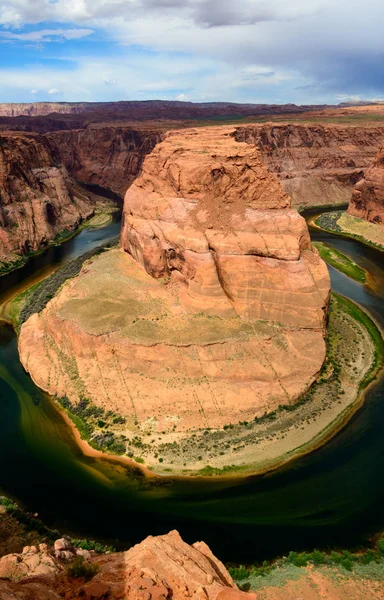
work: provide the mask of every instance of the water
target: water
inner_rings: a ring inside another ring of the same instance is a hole
[[[82,537],[98,538],[122,546],[142,540],[148,534],[157,535],[176,528],[189,543],[203,538],[223,561],[249,562],[274,557],[294,550],[335,547],[354,547],[366,543],[370,536],[384,528],[383,504],[384,498],[384,480],[382,476],[384,463],[384,387],[381,381],[370,389],[364,406],[343,430],[322,448],[273,473],[264,476],[221,480],[196,478],[192,480],[166,478],[148,480],[132,469],[107,460],[84,457],[75,442],[70,430],[52,404],[33,384],[19,363],[15,336],[11,327],[3,325],[0,329],[0,485],[3,492],[13,496],[29,510],[38,513],[47,524]],[[384,324],[382,254],[359,243],[328,234],[311,232],[313,239],[321,239],[351,257],[371,273],[370,287],[358,284],[331,268],[332,287],[367,308],[380,323]],[[118,234],[119,223],[115,222],[101,230],[85,230],[73,240],[34,259],[25,267],[0,281],[5,295],[9,295],[11,287],[16,289],[67,260]]]

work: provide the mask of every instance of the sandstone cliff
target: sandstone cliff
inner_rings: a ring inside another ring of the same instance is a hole
[[[0,134],[0,261],[12,260],[16,254],[23,254],[36,250],[51,240],[64,229],[72,230],[78,226],[84,218],[91,216],[93,212],[93,204],[70,176],[62,163],[56,146],[44,136],[33,134],[18,134],[14,132]]]
[[[347,212],[352,215],[374,223],[383,224],[384,220],[384,152],[382,149],[377,155],[372,167],[366,170],[364,177],[355,186],[349,207]]]
[[[177,531],[172,531],[166,535],[155,537],[150,536],[127,552],[98,556],[93,553],[74,549],[65,539],[57,540],[53,549],[42,543],[39,547],[26,547],[22,554],[5,556],[0,561],[0,600],[54,600],[82,598],[86,600],[185,600],[189,598],[196,600],[256,600],[256,594],[240,592],[224,565],[215,557],[204,542],[198,542],[190,546],[183,541]],[[96,574],[89,583],[80,577],[73,577],[68,567],[78,555],[83,557],[87,565],[93,566]]]
[[[330,285],[327,267],[311,244],[305,221],[290,206],[290,200],[274,176],[268,172],[256,147],[235,141],[232,127],[214,127],[169,132],[146,158],[140,176],[129,189],[125,199],[121,243],[124,252],[111,251],[86,264],[79,276],[67,284],[39,316],[33,315],[21,328],[19,348],[22,362],[39,386],[57,396],[67,395],[74,403],[85,397],[107,410],[112,409],[127,418],[126,435],[155,432],[160,436],[190,432],[198,428],[217,428],[272,411],[280,404],[291,404],[308,388],[321,368],[325,355],[324,331]]]
[[[372,163],[374,157],[384,142],[384,126],[358,126],[295,124],[277,124],[269,123],[264,125],[250,125],[236,129],[236,139],[256,145],[261,151],[263,159],[270,170],[277,175],[287,193],[291,195],[294,206],[308,206],[349,203],[354,186],[363,176],[364,172]]]
[[[150,126],[115,126],[111,124],[101,124],[99,125],[91,125],[83,129],[57,132],[46,135],[60,148],[60,156],[69,173],[78,181],[99,185],[123,196],[129,186],[138,175],[143,161],[146,156],[162,138],[162,128],[155,129]]]

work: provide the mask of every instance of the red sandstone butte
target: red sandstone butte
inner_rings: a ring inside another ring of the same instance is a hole
[[[85,264],[79,276],[68,282],[40,314],[32,316],[21,328],[19,343],[21,361],[38,386],[55,395],[66,396],[76,404],[84,396],[105,409],[115,411],[127,418],[128,426],[143,432],[190,432],[199,428],[218,428],[270,412],[282,404],[292,404],[312,384],[325,358],[324,332],[330,285],[327,267],[311,244],[305,220],[293,209],[278,180],[267,169],[256,146],[236,141],[232,127],[210,127],[169,132],[145,159],[140,175],[126,193],[121,236],[121,250],[107,252]]]

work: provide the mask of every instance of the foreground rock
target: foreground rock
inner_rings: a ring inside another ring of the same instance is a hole
[[[188,598],[195,600],[256,600],[256,594],[241,592],[236,586],[224,565],[215,557],[204,542],[197,542],[191,546],[184,542],[176,530],[166,535],[155,537],[149,537],[126,552],[100,556],[89,553],[84,559],[84,563],[90,565],[97,574],[88,582],[82,578],[74,579],[67,567],[76,556],[83,556],[82,551],[71,548],[66,540],[59,540],[54,546],[66,544],[68,556],[63,557],[64,552],[45,547],[35,548],[25,548],[22,554],[3,557],[0,561],[0,578],[9,578],[10,582],[0,580],[0,600],[27,599],[45,600],[84,598],[90,600],[114,599],[137,600],[184,600]]]
[[[17,254],[25,254],[38,249],[53,239],[64,230],[73,230],[86,218],[90,217],[94,211],[94,204],[69,175],[62,163],[56,146],[45,137],[35,134],[19,134],[13,132],[0,134],[0,260],[5,262],[14,260]]]
[[[378,224],[383,224],[384,220],[384,152],[382,149],[378,154],[372,167],[366,171],[363,179],[356,184],[347,213],[353,216],[364,219],[367,221]]]

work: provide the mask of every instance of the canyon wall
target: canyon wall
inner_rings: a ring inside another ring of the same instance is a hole
[[[256,145],[261,151],[263,159],[270,170],[277,175],[285,190],[292,198],[293,206],[300,207],[349,203],[354,186],[363,176],[366,169],[372,164],[374,157],[384,142],[384,126],[357,126],[294,124],[278,124],[268,123],[264,125],[252,125],[237,128],[235,135],[237,140]]]
[[[284,404],[292,404],[312,384],[325,358],[324,334],[330,286],[327,267],[311,244],[305,220],[290,208],[290,200],[275,177],[267,171],[257,148],[235,140],[233,127],[210,127],[167,132],[164,138],[144,160],[141,173],[126,193],[121,238],[122,251],[112,250],[87,263],[78,277],[67,283],[39,315],[33,315],[21,328],[19,346],[22,363],[41,388],[77,403],[85,397],[106,410],[113,410],[126,418],[125,435],[154,432],[157,436],[189,432],[204,427],[217,428],[244,420],[249,421]]]
[[[134,127],[128,125],[119,127],[108,124],[89,125],[81,130],[61,131],[45,135],[60,149],[61,157],[69,173],[78,181],[99,185],[123,196],[129,186],[139,173],[144,158],[162,138],[162,128],[155,129],[150,126]]]
[[[0,116],[9,117],[25,116],[32,117],[44,116],[53,114],[62,115],[71,115],[88,114],[93,119],[98,120],[102,119],[113,121],[123,118],[131,120],[172,119],[200,118],[216,116],[249,116],[253,115],[301,113],[325,108],[325,105],[314,105],[298,106],[294,104],[277,105],[263,104],[242,104],[226,102],[217,102],[197,103],[181,101],[147,100],[145,101],[89,102],[70,103],[66,102],[51,103],[47,102],[25,103],[0,103]]]
[[[0,134],[0,260],[6,261],[11,260],[18,254],[24,254],[37,249],[54,239],[56,235],[65,229],[74,230],[84,218],[90,217],[93,213],[93,204],[84,192],[69,175],[62,162],[56,145],[46,137],[36,134],[19,134],[14,131]]]
[[[373,166],[366,170],[364,177],[357,183],[354,189],[350,204],[348,209],[348,213],[354,216],[364,219],[373,223],[383,224],[384,220],[384,150],[381,150],[376,157]]]

